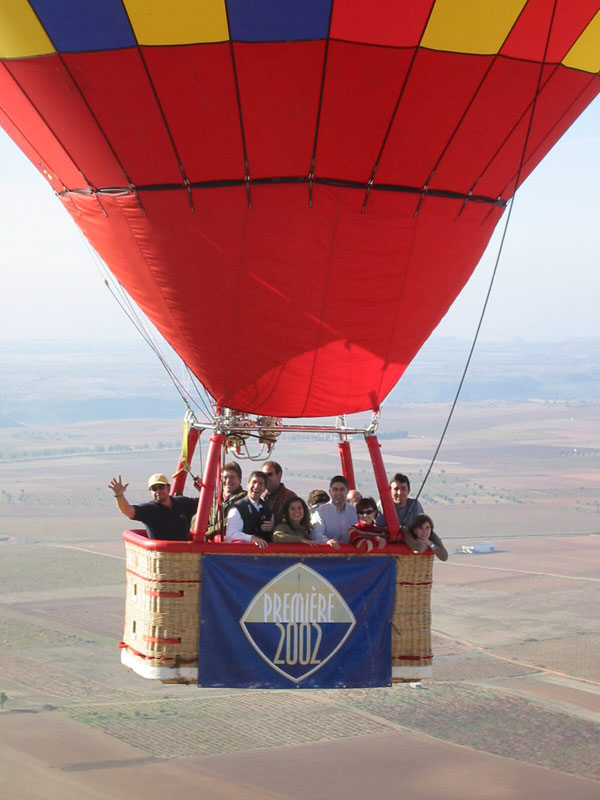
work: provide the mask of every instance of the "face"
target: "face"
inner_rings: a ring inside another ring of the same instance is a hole
[[[333,502],[335,506],[340,506],[345,504],[348,491],[347,487],[341,482],[335,482],[330,488],[329,492]]]
[[[169,496],[169,485],[160,484],[156,484],[151,487],[149,491],[151,492],[153,500],[159,503],[163,503]]]
[[[431,526],[429,522],[424,522],[423,524],[415,529],[416,534],[418,539],[423,540],[429,540],[432,530]]]
[[[288,508],[288,516],[291,521],[296,523],[300,523],[303,519],[304,515],[304,509],[301,502],[295,501],[291,502]]]
[[[408,483],[393,481],[390,486],[393,502],[401,507],[405,506],[408,498],[409,490]]]
[[[222,474],[222,482],[223,494],[226,498],[238,490],[241,484],[240,478],[235,470],[224,470]]]
[[[266,478],[266,487],[269,492],[275,492],[279,486],[281,479],[281,475],[277,474],[273,466],[269,464],[266,464],[261,467],[261,471],[265,474]]]
[[[347,495],[346,502],[351,505],[356,506],[360,499],[362,499],[362,495],[355,489],[349,491]]]
[[[256,476],[251,478],[247,486],[248,494],[251,500],[257,501],[265,490],[266,485],[264,479]]]
[[[366,523],[371,524],[373,523],[377,514],[377,510],[374,508],[369,508],[369,509],[358,512],[359,520]]]

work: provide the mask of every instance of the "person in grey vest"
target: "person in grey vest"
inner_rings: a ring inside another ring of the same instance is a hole
[[[401,473],[396,473],[390,483],[390,490],[394,507],[400,526],[400,533],[404,534],[419,514],[424,514],[423,509],[419,501],[413,498],[409,498],[410,488],[410,482],[408,477]],[[383,512],[381,501],[378,501],[378,507],[379,513],[376,520],[376,524],[380,526],[385,526],[386,522]]]

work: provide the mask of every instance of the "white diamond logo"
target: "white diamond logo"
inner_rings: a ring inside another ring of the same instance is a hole
[[[319,573],[302,563],[297,563],[283,571],[261,589],[251,601],[240,621],[241,627],[250,643],[262,658],[276,671],[294,683],[299,683],[318,670],[340,650],[356,624],[356,619],[343,597],[335,587]]]

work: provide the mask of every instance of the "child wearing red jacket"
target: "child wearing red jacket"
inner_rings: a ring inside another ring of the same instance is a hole
[[[375,524],[375,519],[378,513],[377,507],[374,499],[370,497],[360,499],[356,506],[356,509],[359,519],[357,523],[349,528],[349,540],[361,553],[369,553],[375,550],[385,547],[387,540],[387,530]]]

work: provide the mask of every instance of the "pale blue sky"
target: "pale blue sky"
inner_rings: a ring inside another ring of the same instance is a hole
[[[481,335],[486,340],[519,338],[538,340],[600,335],[600,100],[596,99],[518,192],[495,288]],[[130,340],[138,336],[107,291],[79,231],[44,180],[5,134],[0,130],[0,263],[3,268],[3,290],[0,294],[0,334],[4,341],[79,336]],[[471,339],[478,318],[499,242],[503,219],[471,280],[435,333]]]

